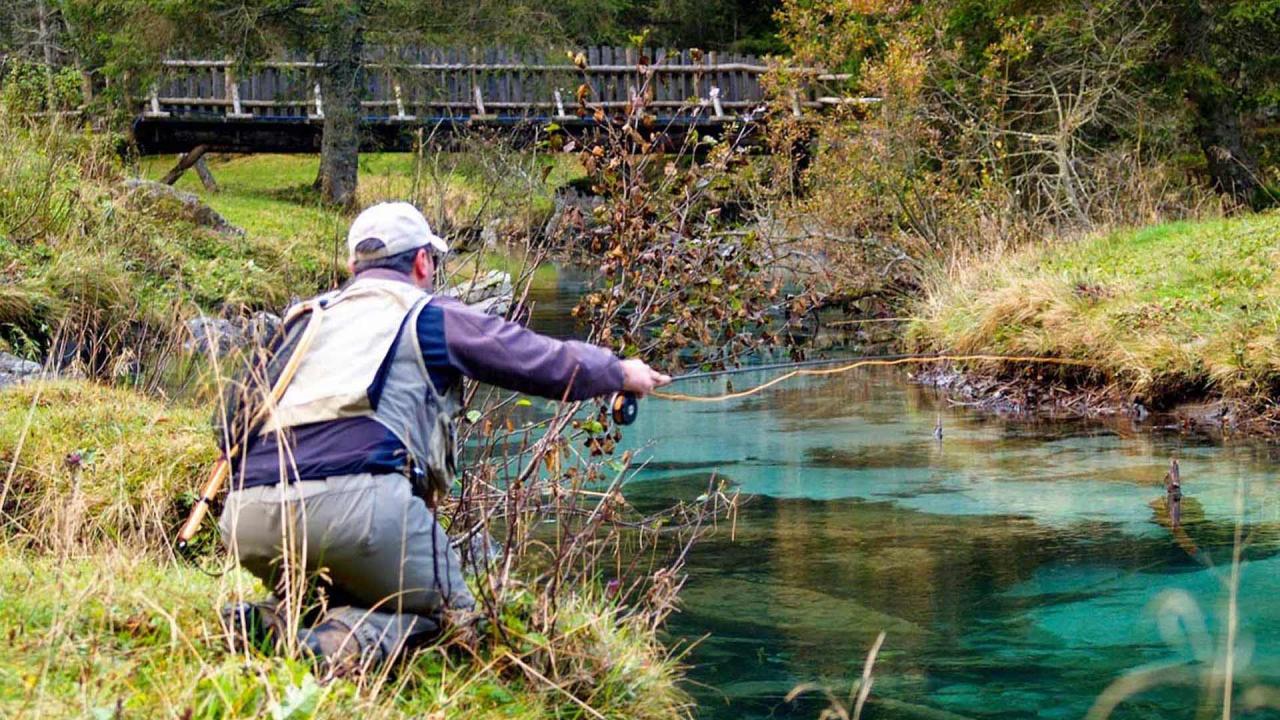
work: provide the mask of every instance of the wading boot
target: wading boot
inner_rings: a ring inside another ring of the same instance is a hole
[[[377,666],[383,659],[383,651],[376,635],[370,635],[369,628],[358,624],[356,630],[344,622],[330,618],[313,627],[298,630],[299,647],[315,661],[317,675],[340,677],[364,672]]]
[[[271,652],[279,639],[283,637],[284,623],[274,602],[247,602],[243,601],[225,605],[220,612],[221,625],[229,640],[232,649],[237,652],[252,648],[264,653]]]

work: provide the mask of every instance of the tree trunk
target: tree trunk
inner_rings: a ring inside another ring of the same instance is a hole
[[[38,27],[38,41],[42,49],[44,64],[51,69],[55,65],[54,49],[49,26],[48,11],[46,3],[42,0],[37,3]]]
[[[1196,110],[1194,131],[1205,157],[1214,188],[1242,203],[1251,204],[1260,188],[1257,162],[1245,145],[1244,131],[1241,125],[1237,93],[1223,78],[1199,78],[1191,82],[1187,89],[1187,96]],[[1206,8],[1196,1],[1185,5],[1188,12],[1183,33],[1186,57],[1203,68],[1216,68],[1213,47],[1214,19]]]
[[[361,66],[364,44],[363,27],[354,19],[330,34],[320,58],[324,65],[320,75],[320,84],[324,117],[323,124],[320,165],[316,183],[324,201],[345,207],[354,206],[358,176],[359,123],[361,92],[363,85],[363,72]]]
[[[1249,204],[1254,201],[1260,188],[1257,162],[1246,147],[1239,113],[1233,104],[1224,98],[1196,98],[1197,116],[1196,133],[1207,161],[1208,170],[1216,188],[1244,204]]]

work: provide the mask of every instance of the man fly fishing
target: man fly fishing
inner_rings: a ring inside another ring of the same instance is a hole
[[[603,347],[545,337],[512,322],[476,312],[456,300],[431,295],[435,271],[448,247],[411,204],[377,204],[358,215],[348,233],[349,267],[355,277],[342,288],[313,300],[286,325],[280,358],[288,358],[287,372],[271,380],[274,401],[249,424],[242,416],[224,428],[224,451],[230,458],[231,486],[219,524],[223,541],[244,567],[277,591],[288,581],[287,554],[309,575],[322,575],[329,600],[325,613],[297,632],[298,645],[332,668],[368,667],[438,636],[448,610],[471,610],[475,602],[463,579],[459,559],[434,515],[434,500],[449,491],[455,475],[455,419],[461,408],[463,377],[551,399],[580,400],[622,391],[643,395],[671,380],[639,360],[620,360]],[[223,623],[232,636],[259,642],[285,632],[282,612],[273,596],[262,602],[233,604],[223,610]]]

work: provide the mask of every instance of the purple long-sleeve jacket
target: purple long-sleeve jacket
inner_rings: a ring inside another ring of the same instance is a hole
[[[576,341],[561,341],[538,334],[518,324],[473,310],[452,298],[434,297],[419,315],[417,328],[423,359],[435,387],[444,394],[465,377],[519,392],[555,399],[581,400],[622,390],[624,375],[619,359],[604,348]],[[239,487],[274,484],[284,476],[301,481],[362,472],[379,473],[397,472],[404,467],[406,452],[398,437],[370,418],[350,418],[297,427],[289,434],[291,463],[298,473],[282,472],[276,436],[262,437],[244,455]],[[360,276],[408,280],[404,275],[386,270],[370,270]],[[383,377],[376,378],[369,392],[379,394]]]

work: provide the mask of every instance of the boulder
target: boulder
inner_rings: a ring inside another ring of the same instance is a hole
[[[159,211],[164,216],[185,220],[199,226],[209,228],[221,233],[240,236],[245,234],[244,230],[233,225],[194,194],[182,191],[163,183],[140,179],[127,179],[124,184],[129,202],[134,205]]]
[[[40,376],[43,367],[38,363],[23,359],[5,352],[0,352],[0,388],[19,383]]]
[[[245,338],[239,327],[230,320],[202,315],[187,321],[185,326],[190,338],[183,343],[183,350],[189,353],[212,353],[220,357],[245,344]]]
[[[201,315],[185,322],[185,326],[189,337],[183,344],[184,351],[191,353],[203,353],[214,352],[220,357],[234,350],[253,344],[267,343],[282,324],[282,319],[273,313],[258,311],[248,316],[228,319]]]
[[[496,296],[510,296],[513,291],[512,280],[510,274],[497,270],[491,270],[472,279],[464,280],[443,290],[442,295],[455,298],[467,304],[473,304]]]
[[[490,297],[475,303],[470,303],[469,307],[479,312],[497,316],[505,316],[510,309],[512,301],[512,295]]]

